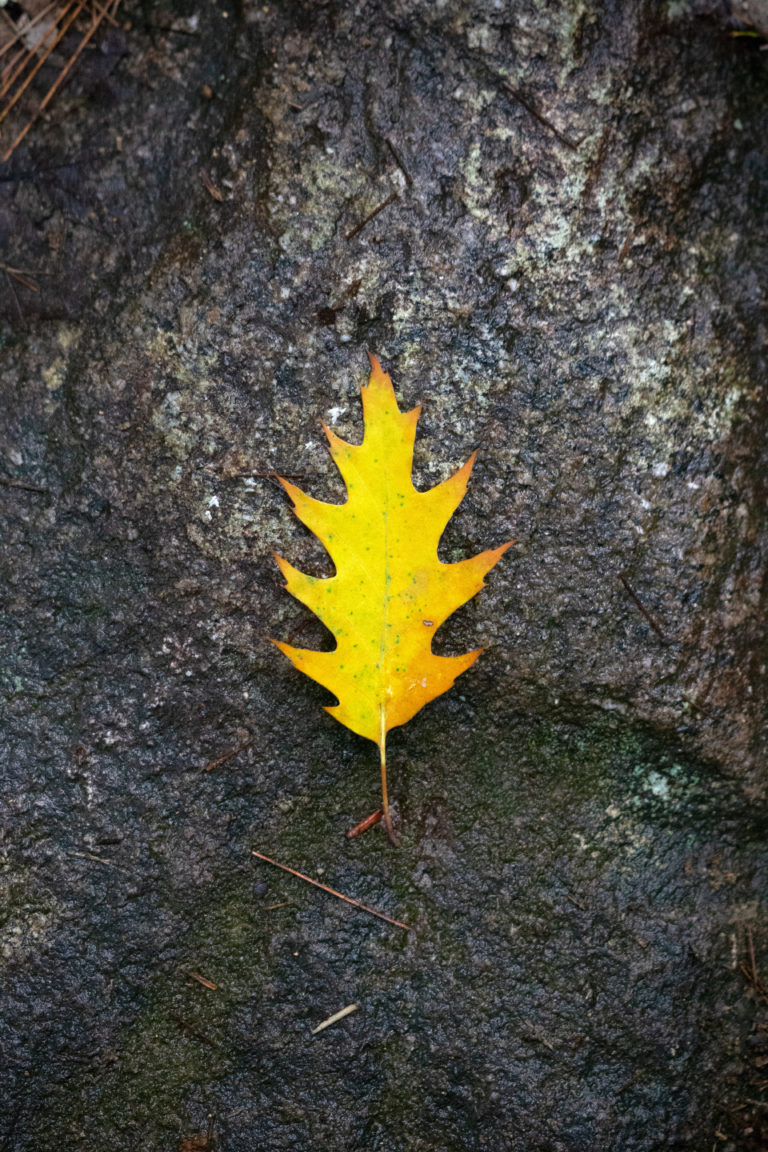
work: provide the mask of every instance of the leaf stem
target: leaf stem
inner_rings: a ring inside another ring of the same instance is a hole
[[[393,845],[397,845],[397,841],[392,828],[388,800],[386,766],[386,728],[384,707],[380,704],[380,731],[379,746],[381,762],[382,806],[383,815],[388,837]]]

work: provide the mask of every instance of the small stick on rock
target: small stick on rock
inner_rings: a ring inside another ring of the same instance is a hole
[[[314,622],[315,617],[308,617],[300,622],[294,630],[290,633],[288,640],[288,644],[293,644],[297,636],[299,636],[308,626]]]
[[[252,741],[248,740],[234,749],[205,765],[202,770],[207,772],[219,767],[233,758],[251,745]]]
[[[172,1012],[168,1014],[168,1018],[176,1022],[182,1031],[202,1041],[208,1045],[215,1048],[220,1048],[219,1044],[204,1033],[193,1024],[176,1013]]]
[[[645,617],[651,627],[663,641],[667,642],[667,637],[655,619],[645,607],[629,583],[624,572],[619,572],[618,577],[630,597],[641,612]]]
[[[386,200],[379,205],[370,213],[356,226],[346,234],[346,240],[349,241],[358,235],[364,228],[369,223],[385,208],[394,201],[399,198],[398,192],[393,192]]]
[[[391,917],[339,892],[324,884],[307,876],[256,851],[252,850],[254,856],[295,876],[316,887],[356,907],[361,910],[378,917],[390,923],[407,931],[413,931],[409,926]]]
[[[631,229],[627,234],[621,248],[618,253],[617,260],[619,263],[624,259],[628,252],[632,241],[635,237]]]
[[[575,142],[571,140],[566,136],[527,98],[516,88],[505,82],[502,86],[537,122],[548,130],[565,146],[575,153],[583,138]]]
[[[34,281],[30,278],[31,274],[25,270],[15,268],[0,262],[0,269],[14,278],[17,282],[30,291],[37,292],[38,288]]]
[[[353,839],[379,822],[383,816],[383,810],[379,809],[347,831],[345,835],[347,839]]]
[[[203,186],[213,199],[220,203],[224,202],[226,198],[220,190],[214,183],[206,171],[201,169],[199,173],[199,178]]]
[[[401,156],[392,143],[389,138],[385,137],[385,141],[396,164],[402,173],[406,181],[407,187],[412,187],[413,183],[413,179],[406,167],[404,162]]]
[[[756,988],[761,988],[761,983],[757,967],[755,954],[754,939],[751,926],[746,925],[745,928],[750,959],[751,973],[752,981]]]
[[[188,976],[209,990],[217,990],[217,985],[211,981],[194,971],[189,971]]]
[[[358,1006],[355,1004],[350,1004],[321,1022],[318,1026],[311,1030],[311,1036],[318,1033],[356,1011]]]
[[[45,488],[33,485],[20,481],[0,476],[0,485],[9,488],[14,488],[34,493],[47,495],[51,494],[49,490]]]

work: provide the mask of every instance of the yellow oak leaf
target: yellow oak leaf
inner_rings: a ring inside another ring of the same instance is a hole
[[[290,593],[315,613],[334,635],[338,646],[329,652],[298,648],[275,640],[276,645],[299,669],[337,696],[338,703],[325,709],[348,728],[376,743],[380,750],[383,816],[392,840],[386,777],[386,733],[405,723],[428,702],[445,692],[478,657],[482,648],[460,656],[442,656],[432,653],[432,638],[441,624],[484,586],[484,578],[513,541],[456,563],[442,564],[436,552],[445,527],[465,494],[475,455],[451,478],[425,492],[416,491],[411,480],[413,448],[420,407],[400,413],[392,384],[373,355],[369,385],[361,389],[365,427],[362,445],[347,444],[324,425],[332,456],[345,483],[349,499],[341,506],[316,500],[285,479],[279,478],[300,520],[321,540],[335,565],[336,575],[322,579],[300,572],[281,557],[275,556]]]

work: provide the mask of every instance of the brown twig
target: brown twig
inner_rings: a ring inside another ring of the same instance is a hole
[[[380,822],[383,816],[383,809],[378,809],[373,813],[345,833],[346,839],[351,839],[355,838],[373,826]]]
[[[573,142],[567,137],[550,121],[517,89],[505,81],[502,86],[536,121],[551,132],[565,146],[575,153],[582,141]]]
[[[18,489],[35,493],[40,494],[50,495],[49,490],[45,488],[28,484],[24,482],[0,476],[0,486]]]
[[[756,985],[759,984],[759,977],[756,963],[753,932],[750,925],[746,925],[745,928],[747,939],[753,981]]]
[[[714,718],[715,714],[712,710],[706,707],[690,694],[683,691],[682,696],[685,701],[702,714],[710,718]]]
[[[20,323],[23,325],[25,324],[25,319],[12,278],[6,271],[5,274],[5,278],[17,311]]]
[[[205,170],[201,169],[199,173],[199,178],[203,186],[209,193],[213,199],[220,203],[225,202],[225,196],[213,182]]]
[[[740,969],[745,977],[760,997],[768,1004],[768,988],[761,980],[756,961],[753,932],[751,926],[745,924],[745,932],[749,957],[749,968],[743,963],[740,964]]]
[[[105,19],[111,26],[115,27],[119,26],[115,18],[114,15],[119,5],[120,0],[113,4],[112,13],[108,12],[109,4],[104,8],[97,0],[90,0],[90,2],[99,14],[99,20]]]
[[[4,263],[0,263],[0,270],[13,277],[17,282],[30,291],[37,292],[39,287],[29,278],[30,272],[12,267]]]
[[[293,644],[295,639],[311,624],[317,619],[313,616],[309,616],[300,622],[294,630],[289,635],[287,643]]]
[[[219,1048],[220,1044],[212,1039],[193,1024],[174,1012],[170,1012],[167,1017],[176,1022],[182,1030],[212,1047]]]
[[[359,234],[367,224],[377,217],[380,212],[384,210],[387,206],[399,198],[399,192],[392,192],[389,196],[370,213],[356,226],[346,234],[346,240],[349,241]]]
[[[193,971],[189,971],[188,976],[206,988],[213,991],[217,990],[217,985],[213,982],[204,977],[198,973]]]
[[[613,125],[609,122],[603,130],[594,163],[590,167],[581,196],[582,204],[588,204],[593,190],[600,178],[608,150],[609,144],[613,129]]]
[[[754,989],[757,994],[768,1004],[768,988],[759,981],[755,983],[752,973],[745,963],[739,963],[739,969],[747,981]]]
[[[385,142],[397,166],[402,173],[406,181],[408,187],[413,187],[413,180],[401,156],[392,143],[389,138],[384,137]]]
[[[629,583],[624,572],[620,572],[617,576],[630,597],[646,619],[651,627],[663,641],[667,642],[667,638],[660,626],[651,614],[645,607]]]
[[[207,772],[219,767],[233,758],[241,752],[251,746],[252,740],[249,739],[234,749],[207,763],[201,770]]]
[[[361,910],[378,917],[390,923],[407,931],[413,931],[408,925],[393,918],[335,890],[328,886],[308,876],[253,850],[252,854],[256,857],[271,865],[275,866],[320,889],[348,903]]]
[[[337,301],[330,305],[329,311],[335,313],[341,310],[344,305],[345,300],[350,299],[354,299],[357,295],[362,284],[362,279],[358,278],[350,283],[342,292]]]
[[[0,82],[3,92],[6,90],[6,79],[20,61],[24,60],[25,64],[29,62],[30,54],[23,44],[11,59],[4,66],[0,75]],[[23,71],[23,67],[19,71]]]
[[[626,255],[634,238],[634,233],[631,229],[627,234],[617,255],[617,262],[622,262]]]

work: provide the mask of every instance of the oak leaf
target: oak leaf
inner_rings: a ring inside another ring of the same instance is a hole
[[[414,440],[421,406],[401,414],[390,378],[372,355],[369,385],[361,389],[365,436],[360,446],[347,443],[324,425],[332,456],[345,483],[349,497],[341,506],[316,500],[285,479],[279,478],[300,520],[321,540],[335,565],[336,575],[321,579],[299,571],[281,557],[275,556],[289,592],[318,616],[334,635],[338,646],[332,651],[307,650],[276,641],[277,647],[303,672],[337,696],[338,704],[325,708],[333,717],[380,748],[383,816],[392,839],[386,780],[386,733],[407,721],[427,703],[451,688],[456,678],[476,661],[482,648],[456,657],[432,653],[432,637],[443,622],[484,586],[484,578],[513,541],[456,563],[442,563],[436,553],[445,527],[465,494],[476,454],[449,479],[422,493],[414,488],[411,475]]]

